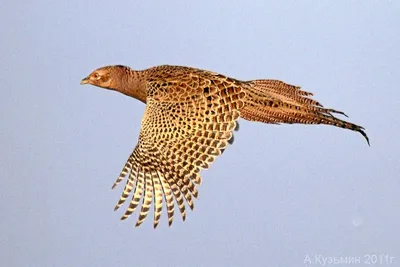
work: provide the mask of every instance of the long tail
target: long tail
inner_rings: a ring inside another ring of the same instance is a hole
[[[340,111],[325,108],[318,102],[310,98],[311,93],[300,90],[300,87],[290,85],[278,80],[254,80],[247,82],[246,93],[246,101],[245,105],[241,111],[241,117],[247,120],[260,122],[277,124],[282,123],[321,124],[325,124],[343,128],[358,132],[363,135],[369,146],[369,139],[363,127],[344,121],[333,116],[332,114],[340,114],[347,117],[347,115]]]

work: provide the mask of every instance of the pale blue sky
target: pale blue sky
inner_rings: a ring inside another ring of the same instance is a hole
[[[306,256],[322,255],[328,257],[360,257],[362,267],[366,254],[388,254],[394,257],[395,267],[400,265],[400,140],[400,55],[400,2],[396,1],[160,1],[38,1],[1,1],[0,6],[1,37],[0,48],[0,175],[1,179],[0,200],[0,266],[307,266],[304,262]],[[110,64],[125,64],[137,69],[163,64],[187,65],[216,71],[239,79],[274,78],[298,85],[315,94],[315,98],[326,106],[347,112],[351,121],[365,127],[371,141],[370,148],[360,134],[328,126],[266,125],[242,121],[233,146],[207,171],[203,172],[203,182],[194,212],[189,212],[185,224],[177,216],[172,227],[168,229],[165,213],[156,232],[149,219],[139,228],[134,228],[135,218],[120,222],[122,211],[112,212],[123,186],[111,192],[110,188],[136,143],[144,107],[140,102],[117,93],[79,84],[80,80],[97,67]]]

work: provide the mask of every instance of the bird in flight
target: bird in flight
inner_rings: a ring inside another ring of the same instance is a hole
[[[173,221],[175,200],[183,220],[185,220],[187,206],[193,210],[195,198],[199,197],[197,187],[201,182],[200,170],[207,169],[233,140],[233,132],[238,126],[237,121],[240,117],[247,120],[275,124],[285,123],[316,124],[331,125],[359,132],[369,144],[369,139],[361,126],[336,118],[333,114],[347,115],[340,111],[325,108],[318,102],[309,97],[313,95],[297,87],[278,80],[264,79],[260,80],[242,81],[209,71],[188,67],[164,65],[138,71],[125,66],[115,65],[98,68],[82,80],[80,84],[88,84],[116,91],[137,99],[146,104],[138,142],[114,184],[113,189],[125,178],[127,179],[125,187],[115,209],[116,211],[132,193],[129,205],[121,219],[129,218],[142,201],[136,226],[140,226],[148,214],[152,203],[154,207],[154,229],[159,223],[164,202],[166,207],[169,226]]]

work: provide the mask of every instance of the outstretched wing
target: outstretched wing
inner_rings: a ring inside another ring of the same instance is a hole
[[[170,77],[163,79],[158,78],[149,81],[147,92],[147,103],[138,143],[124,167],[113,188],[125,177],[128,177],[126,185],[121,197],[115,208],[118,209],[133,191],[133,194],[129,206],[121,219],[125,219],[133,213],[142,199],[141,209],[136,225],[139,226],[147,216],[152,203],[154,203],[154,228],[158,226],[164,200],[166,204],[169,225],[172,224],[174,212],[174,198],[184,221],[186,214],[184,201],[193,210],[193,199],[199,195],[196,186],[201,183],[200,170],[209,168],[210,164],[219,156],[233,135],[237,120],[240,116],[239,109],[243,107],[245,94],[240,86],[239,82],[220,75],[205,74],[209,75],[193,74],[189,73],[178,78]]]

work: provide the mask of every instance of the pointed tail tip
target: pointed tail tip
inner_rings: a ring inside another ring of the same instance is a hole
[[[359,129],[360,134],[365,138],[368,145],[369,146],[370,146],[370,142],[369,138],[365,132],[363,130]]]

